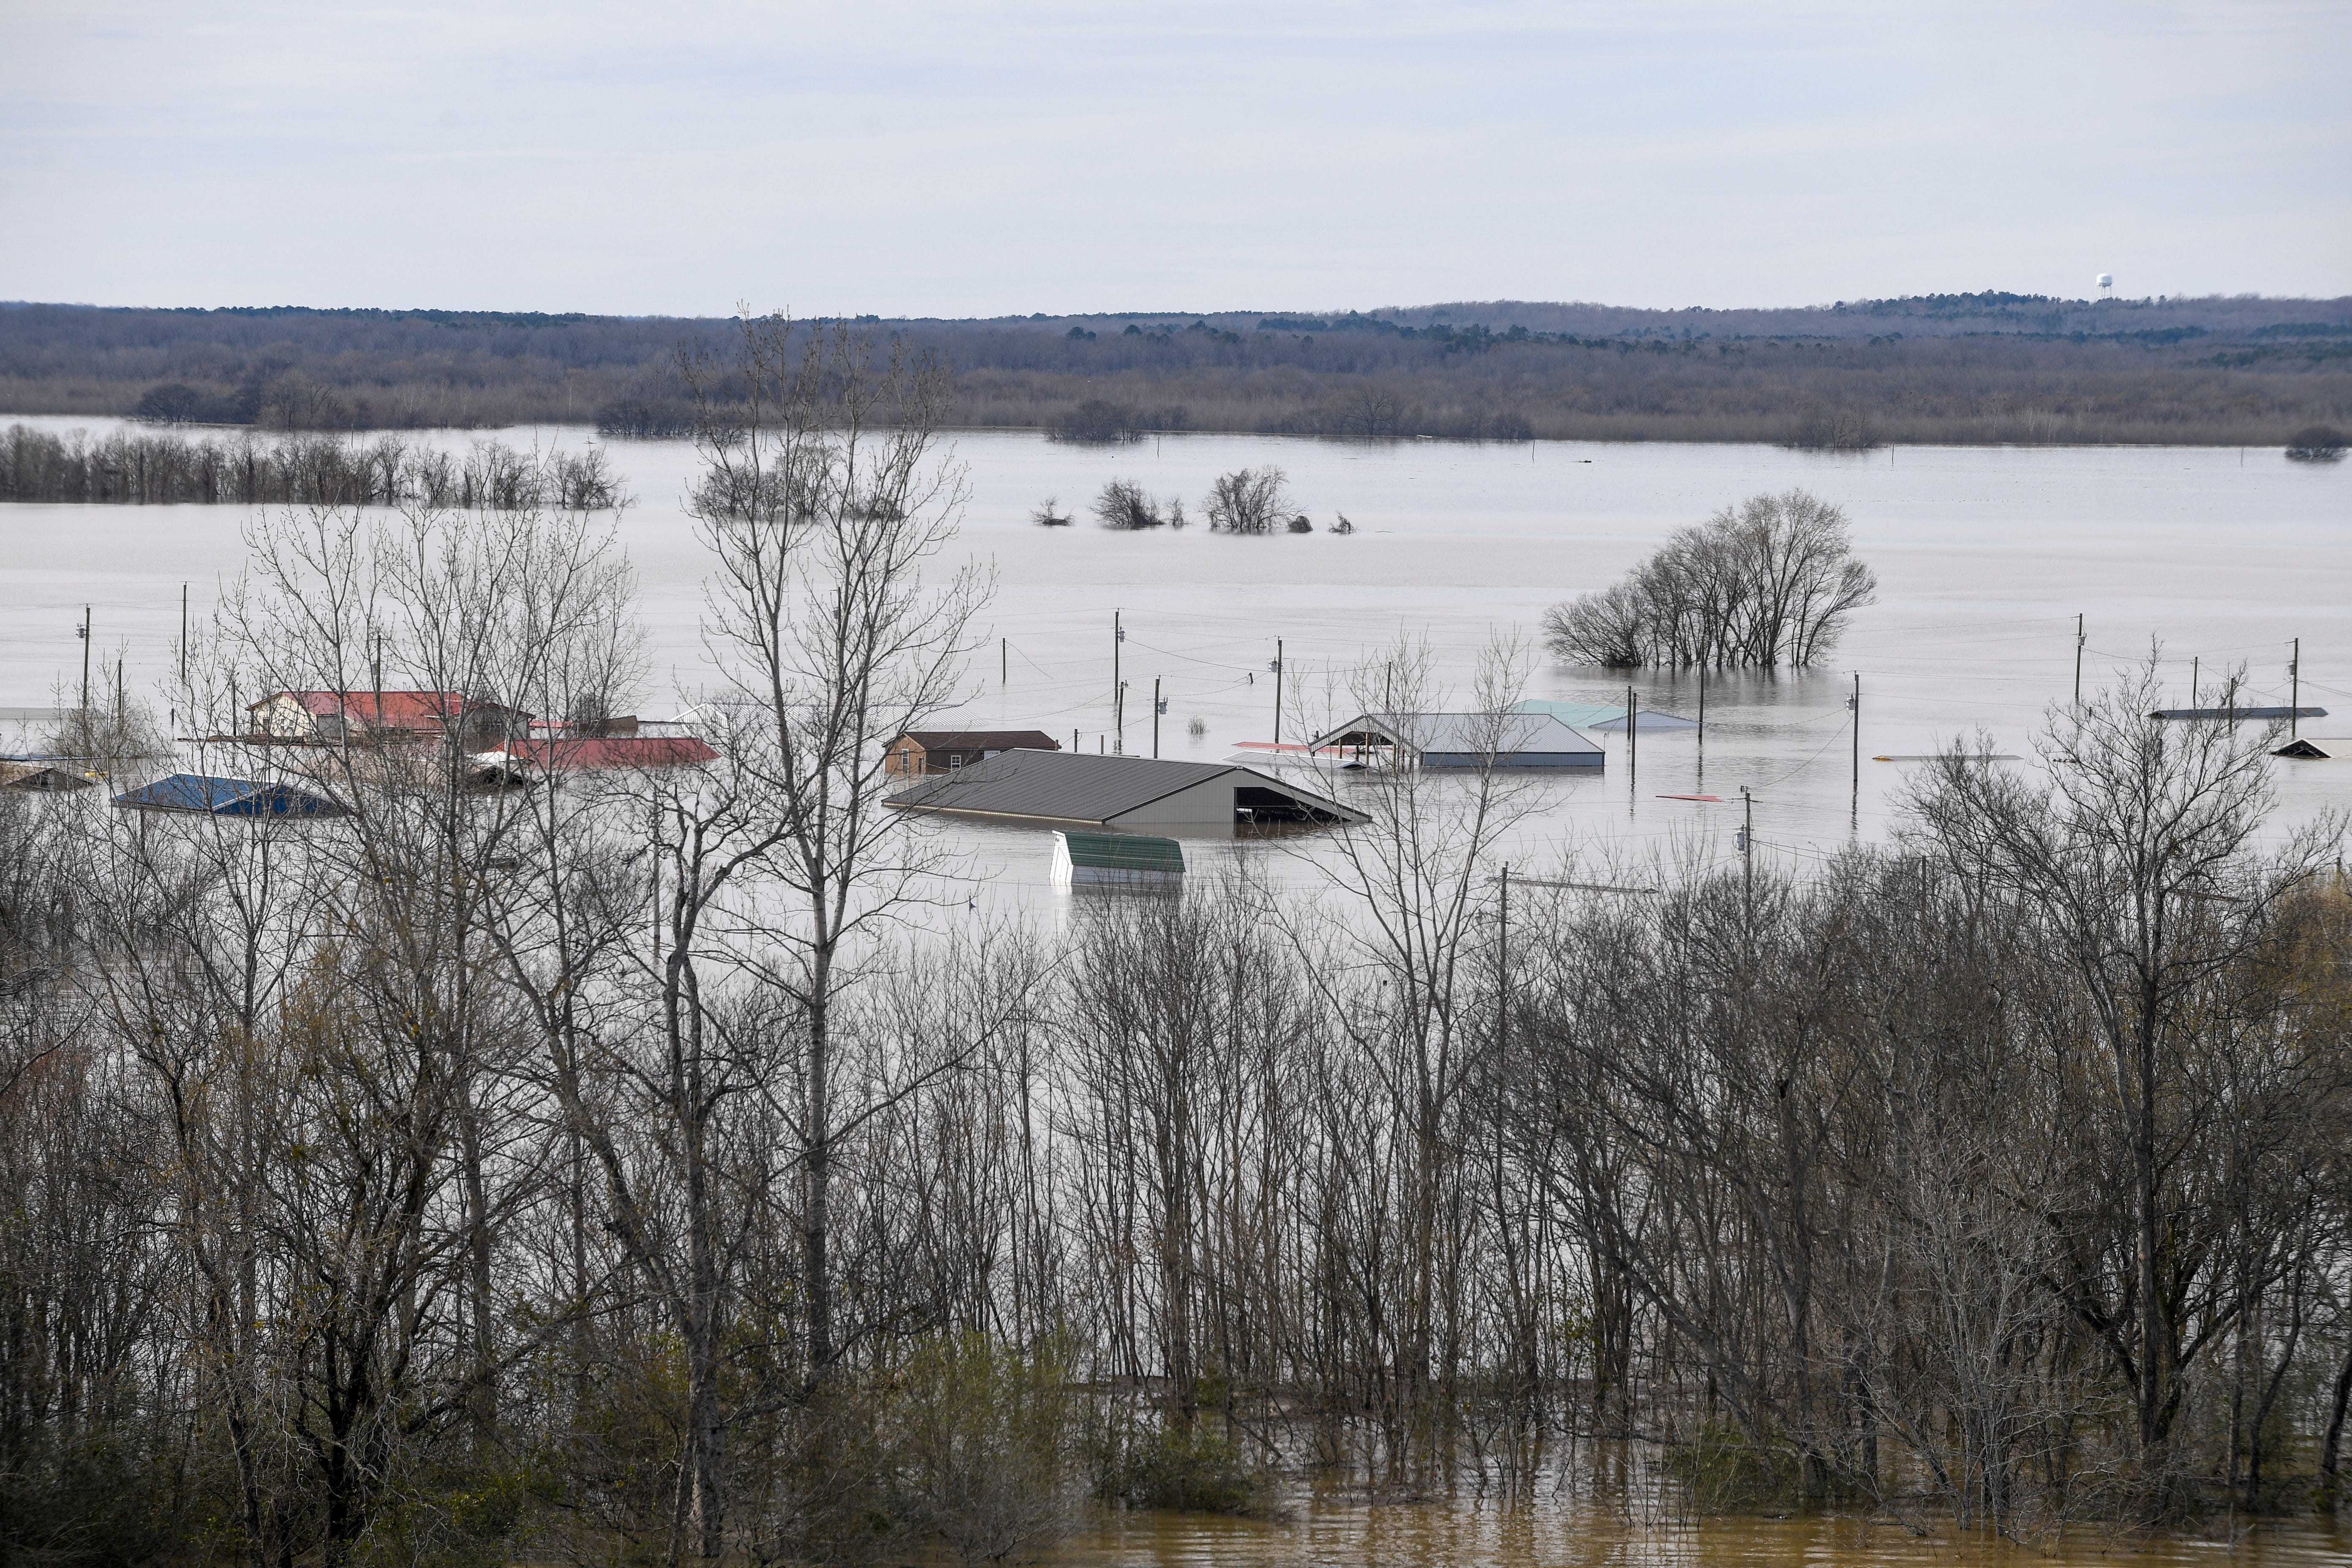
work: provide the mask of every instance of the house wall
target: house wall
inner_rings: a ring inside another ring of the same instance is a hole
[[[289,738],[309,738],[320,735],[322,728],[318,718],[299,702],[282,694],[270,699],[256,712],[250,715],[254,730],[261,733]]]

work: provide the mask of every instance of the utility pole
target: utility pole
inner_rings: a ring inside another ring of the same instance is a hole
[[[1698,697],[1697,712],[1698,740],[1703,746],[1706,705],[1706,686],[1707,666],[1702,661],[1698,670]]]
[[[1161,678],[1155,678],[1154,686],[1152,728],[1152,756],[1156,761],[1160,756],[1160,718],[1164,710],[1161,695]]]
[[[1748,919],[1752,925],[1753,903],[1753,798],[1748,786],[1743,784],[1740,788],[1744,810],[1744,823],[1738,836],[1738,846],[1743,860],[1745,899]]]
[[[79,707],[86,712],[89,708],[89,693],[91,637],[91,607],[86,605],[84,620],[79,631],[83,644]]]
[[[187,650],[189,611],[189,584],[183,583],[182,633],[180,642],[180,678],[184,688],[187,677]]]
[[[2291,639],[2292,652],[2290,665],[2291,693],[2290,705],[2290,739],[2294,738],[2297,732],[2299,708],[2299,637]]]
[[[2201,657],[2192,656],[2191,701],[2189,706],[2193,710],[2199,704],[2200,669]]]
[[[2074,670],[2074,704],[2078,712],[2082,704],[2081,692],[2083,662],[2085,638],[2084,634],[2084,616],[2078,612],[2077,623],[2076,654]]]
[[[1001,661],[1000,682],[1001,686],[1009,683],[1009,637],[1001,638]]]
[[[1284,647],[1283,640],[1278,637],[1276,655],[1272,666],[1276,678],[1274,742],[1279,745],[1280,740],[1283,687]]]
[[[1123,755],[1123,700],[1124,683],[1120,677],[1120,662],[1124,634],[1119,610],[1114,610],[1114,728],[1119,738],[1119,750]]]
[[[1857,805],[1859,787],[1861,684],[1859,670],[1853,673],[1853,691],[1848,704],[1853,713],[1853,764],[1852,784],[1853,798]]]
[[[1626,724],[1629,786],[1633,782],[1637,766],[1638,754],[1637,750],[1638,714],[1634,687],[1629,682],[1626,694]]]

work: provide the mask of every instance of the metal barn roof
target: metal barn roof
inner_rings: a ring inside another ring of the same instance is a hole
[[[2148,717],[2167,721],[2259,721],[2326,717],[2329,711],[2323,707],[2306,705],[2298,707],[2278,706],[2197,707],[2159,710],[2151,712]]]
[[[895,808],[1037,818],[1103,826],[1199,786],[1231,779],[1236,790],[1265,792],[1319,820],[1353,823],[1366,820],[1363,814],[1242,765],[1013,749],[950,773],[926,775],[924,781],[888,798]]]
[[[1599,759],[1604,752],[1600,744],[1548,713],[1454,712],[1413,714],[1361,714],[1310,742],[1318,748],[1384,741],[1404,746],[1424,756],[1484,756],[1491,752],[1499,761],[1543,756]]]
[[[1559,701],[1545,700],[1526,700],[1512,705],[1511,712],[1545,713],[1577,730],[1620,732],[1626,728],[1626,711],[1623,705]],[[1637,714],[1639,732],[1690,731],[1698,728],[1695,721],[1658,710],[1639,708]]]
[[[337,817],[350,815],[349,808],[332,799],[278,784],[184,773],[171,775],[114,797],[112,805],[124,808],[201,814],[252,816]]]

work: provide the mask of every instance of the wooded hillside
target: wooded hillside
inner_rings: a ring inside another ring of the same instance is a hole
[[[2137,442],[2274,445],[2311,423],[2352,424],[2352,300],[2076,300],[1992,293],[1847,302],[1804,310],[1668,311],[1508,300],[1332,314],[1179,313],[872,322],[911,351],[934,354],[954,373],[954,422],[964,426],[1052,426],[1089,399],[1125,409],[1129,427],[1349,436],[1786,441],[1831,447],[1899,442]],[[0,309],[0,413],[80,413],[301,429],[600,422],[614,434],[669,434],[688,416],[678,351],[724,338],[725,321],[484,312],[255,309],[173,311],[22,304]]]

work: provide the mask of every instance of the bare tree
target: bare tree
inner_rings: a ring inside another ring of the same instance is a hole
[[[1265,534],[1287,527],[1294,510],[1283,469],[1269,464],[1260,468],[1245,468],[1221,475],[1213,481],[1205,509],[1212,530],[1238,533]]]
[[[2053,711],[2040,753],[2049,783],[2039,786],[1957,751],[1914,796],[1920,839],[1990,886],[2023,900],[2073,973],[2104,1051],[2119,1168],[2128,1173],[2129,1273],[2120,1281],[2085,1271],[2065,1284],[2074,1310],[2100,1334],[2133,1386],[2137,1436],[2147,1484],[2169,1491],[2168,1443],[2187,1392],[2187,1366],[2208,1341],[2183,1321],[2198,1297],[2214,1288],[2215,1249],[2188,1244],[2196,1228],[2219,1217],[2190,1205],[2172,1153],[2197,1115],[2190,1066],[2224,996],[2225,976],[2259,948],[2284,900],[2321,864],[2338,831],[2331,821],[2265,853],[2256,838],[2271,799],[2262,728],[2239,723],[2171,723],[2153,717],[2162,692],[2157,653],[2142,667],[2077,710]]]
[[[1848,521],[1841,510],[1801,489],[1779,495],[1759,495],[1696,527],[1683,529],[1621,584],[1548,609],[1543,621],[1547,645],[1560,658],[1619,668],[1647,665],[1810,666],[1833,650],[1853,612],[1874,601],[1875,578],[1866,566],[1852,558]]]

